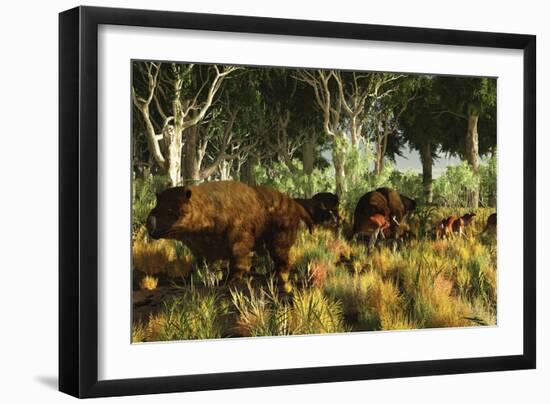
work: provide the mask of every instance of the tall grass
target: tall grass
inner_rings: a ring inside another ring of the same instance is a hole
[[[419,236],[416,240],[406,241],[396,249],[386,242],[371,250],[357,241],[350,242],[340,233],[318,228],[312,234],[301,230],[291,251],[292,281],[296,286],[292,295],[282,293],[276,286],[273,264],[267,253],[258,251],[254,259],[254,279],[242,285],[230,286],[222,282],[223,270],[228,265],[195,263],[189,251],[178,242],[165,240],[153,241],[142,235],[136,236],[133,247],[134,270],[154,278],[164,274],[172,276],[181,289],[181,293],[166,299],[160,309],[133,325],[133,341],[143,341],[215,338],[231,336],[263,336],[332,333],[336,332],[496,325],[497,297],[496,238],[489,235],[479,236],[492,209],[479,209],[464,238],[434,240],[429,231],[437,221],[452,214],[465,214],[469,209],[431,208],[409,217],[410,225]]]

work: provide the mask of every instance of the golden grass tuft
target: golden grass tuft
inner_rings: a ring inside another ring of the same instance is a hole
[[[440,239],[433,242],[432,247],[435,253],[439,254],[443,254],[447,249],[448,248],[448,244],[447,240],[441,239]]]
[[[177,256],[175,248],[172,241],[168,240],[157,240],[149,242],[145,242],[137,240],[133,242],[132,251],[132,255],[134,267],[145,274],[152,275],[164,272],[168,264],[177,260]]]
[[[312,262],[308,264],[308,268],[309,280],[311,282],[312,286],[318,289],[322,289],[325,285],[328,273],[332,270],[331,265],[325,261],[321,261],[317,260]]]
[[[346,241],[339,239],[329,240],[327,247],[334,255],[335,257],[349,259],[352,253],[352,249],[350,245]]]
[[[141,279],[140,284],[140,288],[143,290],[154,290],[157,288],[158,282],[158,278],[155,277],[150,275],[146,275]]]
[[[317,289],[303,289],[295,294],[293,298],[291,316],[291,334],[317,334],[343,332],[346,330],[344,326],[342,314],[342,304],[325,296]]]
[[[135,269],[147,275],[157,275],[161,273],[165,273],[171,277],[187,277],[191,271],[193,260],[192,255],[186,254],[179,257],[175,242],[177,241],[161,239],[162,240],[154,240],[149,242],[137,240],[133,241],[132,251],[133,265]]]
[[[373,270],[380,271],[378,272],[384,273],[389,271],[390,267],[391,260],[390,255],[384,252],[377,252],[372,255],[371,260]]]

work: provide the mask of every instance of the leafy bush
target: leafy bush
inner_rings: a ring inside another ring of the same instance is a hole
[[[292,161],[294,169],[291,170],[286,164],[280,162],[276,162],[269,168],[259,165],[255,167],[255,180],[258,185],[264,185],[269,186],[293,197],[303,197],[310,196],[319,192],[331,191],[334,187],[334,175],[330,168],[323,169],[323,170],[316,168],[311,175],[307,175],[303,170],[302,161],[295,159]]]
[[[434,202],[440,206],[455,207],[466,207],[470,206],[469,195],[472,191],[479,189],[479,201],[481,206],[496,206],[497,184],[497,160],[495,155],[487,159],[482,160],[478,167],[478,171],[474,174],[469,164],[464,161],[455,166],[449,166],[441,177],[434,180],[433,193],[434,191]]]
[[[422,175],[417,172],[413,170],[409,170],[403,171],[394,170],[391,175],[389,180],[391,187],[397,190],[402,194],[414,199],[418,200],[422,200],[423,196],[423,192]]]
[[[150,176],[145,179],[137,178],[132,181],[133,190],[132,213],[132,229],[134,233],[138,231],[140,227],[145,225],[146,220],[149,213],[154,206],[156,201],[156,193],[161,191],[166,187],[167,181],[166,177],[162,176]]]

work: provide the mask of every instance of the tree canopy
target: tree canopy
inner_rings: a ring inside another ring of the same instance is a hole
[[[269,179],[276,175],[303,176],[303,192],[307,197],[314,189],[312,176],[321,171],[326,178],[320,182],[340,195],[347,193],[350,179],[372,184],[385,175],[386,168],[408,149],[418,150],[421,159],[423,192],[426,202],[432,202],[432,165],[441,155],[454,155],[465,161],[473,173],[477,173],[480,157],[496,155],[496,79],[481,77],[456,77],[413,74],[268,67],[252,67],[136,61],[132,63],[133,141],[133,169],[136,176],[155,174],[164,175],[171,186],[211,180],[235,179],[252,184],[264,173]],[[474,190],[471,197],[472,204],[476,206],[479,192]]]

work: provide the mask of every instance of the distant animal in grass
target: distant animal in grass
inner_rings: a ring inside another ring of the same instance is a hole
[[[405,216],[407,212],[414,210],[416,206],[416,202],[408,197],[401,195],[394,190],[389,188],[381,188],[367,193],[360,198],[355,209],[353,226],[351,234],[352,239],[358,235],[367,236],[369,239],[374,236],[375,242],[381,231],[375,232],[370,231],[376,223],[379,223],[379,227],[383,230],[383,235],[396,238],[397,233],[400,223]],[[384,223],[380,223],[380,217],[384,217]]]
[[[318,200],[314,199],[294,198],[294,202],[295,201],[302,206],[309,215],[311,219],[315,225],[324,226],[328,226],[334,224],[336,224],[335,219],[331,210],[326,208],[324,204]]]
[[[340,222],[339,207],[339,197],[335,194],[328,192],[322,192],[316,194],[312,196],[312,200],[318,201],[323,204],[323,205],[328,211],[332,217],[333,224],[339,226]]]
[[[477,215],[474,213],[468,213],[462,216],[450,216],[444,219],[436,225],[436,238],[450,238],[456,235],[459,237],[463,237],[466,226],[470,225],[473,219]]]
[[[473,221],[476,216],[476,213],[470,212],[472,213],[467,213],[461,217],[462,227],[461,231],[461,235],[463,235],[467,227],[469,227]]]
[[[189,247],[195,257],[199,257],[208,261],[229,260],[230,280],[239,280],[250,270],[252,253],[265,246],[274,262],[280,286],[288,293],[291,289],[289,282],[290,265],[289,252],[295,241],[300,222],[304,222],[311,230],[312,220],[304,208],[287,195],[265,186],[254,187],[235,181],[218,181],[192,186],[170,188],[157,195],[156,205],[151,211],[147,219],[147,230],[153,239],[176,239]]]
[[[483,231],[482,230],[482,234],[488,233],[496,233],[497,227],[497,213],[490,214],[487,220],[486,225]]]
[[[452,237],[454,232],[460,232],[463,227],[463,223],[460,217],[454,215],[443,219],[437,223],[434,230],[436,239],[442,238],[443,239],[447,239]]]

